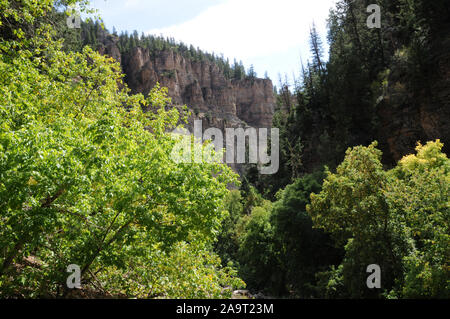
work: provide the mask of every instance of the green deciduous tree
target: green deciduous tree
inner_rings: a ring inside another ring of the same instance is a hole
[[[380,162],[381,152],[375,148],[376,142],[368,147],[356,147],[347,151],[345,159],[334,174],[329,171],[321,193],[311,195],[311,204],[308,209],[316,226],[324,229],[345,244],[346,255],[338,272],[330,272],[329,282],[340,276],[341,296],[356,297],[370,296],[407,297],[445,297],[448,293],[449,274],[448,270],[449,242],[448,218],[449,210],[449,190],[448,186],[449,170],[449,160],[441,151],[443,145],[437,141],[417,148],[417,155],[411,155],[402,159],[396,168],[390,171],[384,171]],[[377,292],[368,290],[365,286],[366,267],[371,264],[381,265],[383,280],[382,289]]]
[[[155,294],[169,297],[228,296],[228,292],[221,293],[221,287],[238,283],[227,270],[222,271],[216,258],[208,250],[220,227],[222,216],[222,200],[228,192],[227,185],[236,182],[236,176],[227,166],[213,163],[176,164],[171,158],[172,149],[179,140],[167,132],[178,126],[179,116],[177,109],[170,108],[166,90],[156,86],[145,99],[142,95],[130,95],[123,82],[119,64],[87,47],[80,52],[62,52],[62,42],[52,40],[55,31],[47,24],[42,24],[31,36],[16,26],[4,25],[5,21],[17,21],[26,31],[35,20],[46,16],[52,9],[51,1],[24,1],[20,11],[15,1],[1,1],[0,5],[2,16],[2,33],[0,41],[0,295],[8,297],[16,293],[28,296],[66,296],[66,267],[73,263],[81,266],[82,284],[94,288],[97,277],[104,286],[111,279],[123,278],[114,282],[117,293],[141,297],[158,285]],[[152,263],[161,268],[160,273],[166,275],[172,283],[165,285],[163,279],[144,268]],[[178,262],[186,266],[184,276],[177,272]],[[34,260],[32,266],[25,261]],[[195,260],[194,255],[203,256]]]
[[[391,171],[393,182],[388,185],[387,192],[391,210],[399,216],[413,243],[413,252],[404,258],[405,265],[404,282],[402,289],[396,294],[408,298],[421,298],[425,297],[442,298],[448,298],[450,290],[450,271],[449,267],[450,255],[450,230],[449,226],[450,216],[450,161],[442,151],[443,145],[439,140],[423,145],[419,144],[416,149],[417,154],[404,157],[399,163],[397,167]]]
[[[312,192],[320,192],[323,175],[322,171],[317,173],[308,175],[298,179],[292,184],[288,186],[277,194],[278,199],[274,204],[271,218],[274,229],[274,235],[279,243],[279,247],[282,270],[285,274],[285,284],[294,295],[304,298],[317,297],[316,287],[316,273],[322,270],[326,270],[330,265],[339,263],[341,258],[341,251],[335,248],[333,243],[328,234],[325,234],[322,230],[314,229],[311,218],[306,211],[306,206],[310,201],[309,197]]]
[[[274,230],[270,220],[271,212],[270,202],[267,201],[264,206],[253,207],[250,215],[241,220],[241,225],[237,226],[241,229],[239,240],[238,258],[240,267],[239,273],[249,286],[258,291],[264,291],[276,294],[282,294],[286,293],[284,286],[283,273],[279,271],[278,252],[276,251]]]

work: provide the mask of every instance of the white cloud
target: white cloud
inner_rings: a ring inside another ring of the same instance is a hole
[[[321,34],[325,34],[325,21],[328,16],[329,9],[334,5],[336,0],[229,0],[224,3],[209,8],[193,19],[183,23],[160,29],[149,30],[148,33],[173,37],[177,40],[192,44],[210,52],[223,53],[228,57],[236,57],[244,60],[252,60],[259,57],[274,55],[294,49],[299,50],[307,43],[309,35],[309,28],[314,20]]]

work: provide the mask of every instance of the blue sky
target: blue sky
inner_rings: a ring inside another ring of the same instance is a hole
[[[109,31],[114,26],[119,31],[134,31],[174,37],[175,39],[195,46],[209,52],[222,53],[232,61],[236,58],[243,61],[247,69],[252,63],[258,75],[262,77],[266,70],[276,85],[279,74],[287,74],[289,78],[300,73],[301,59],[305,62],[309,57],[308,33],[313,21],[323,38],[326,45],[326,20],[330,8],[334,7],[335,0],[92,0],[92,7],[97,8]]]

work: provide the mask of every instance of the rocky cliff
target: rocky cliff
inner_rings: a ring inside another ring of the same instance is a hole
[[[125,74],[125,80],[133,93],[140,93],[147,94],[158,82],[169,89],[169,94],[174,105],[187,105],[196,118],[203,119],[204,127],[215,127],[222,128],[227,127],[250,126],[258,128],[271,126],[275,103],[272,80],[255,78],[254,79],[232,80],[227,79],[217,65],[208,61],[194,61],[186,58],[172,50],[162,51],[155,53],[140,47],[133,48],[129,53],[121,54],[115,43],[113,36],[105,36],[101,41],[100,52],[111,56],[121,63]]]

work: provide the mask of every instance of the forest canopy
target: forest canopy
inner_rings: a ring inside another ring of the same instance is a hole
[[[169,156],[177,139],[166,132],[179,123],[178,109],[170,108],[166,89],[156,86],[146,99],[141,95],[130,95],[123,81],[120,65],[112,59],[101,55],[87,46],[80,52],[64,51],[50,20],[53,10],[53,0],[40,1],[1,1],[0,6],[1,17],[0,62],[0,212],[0,295],[6,297],[15,295],[24,297],[67,296],[66,269],[71,263],[81,267],[82,283],[97,292],[108,295],[132,297],[160,297],[209,298],[230,296],[232,291],[223,289],[228,286],[237,288],[243,285],[231,268],[222,268],[219,259],[209,251],[223,216],[222,201],[227,192],[227,185],[237,182],[235,174],[226,166],[214,163],[177,165]],[[152,110],[144,114],[143,106]],[[63,1],[64,6],[76,1]]]

